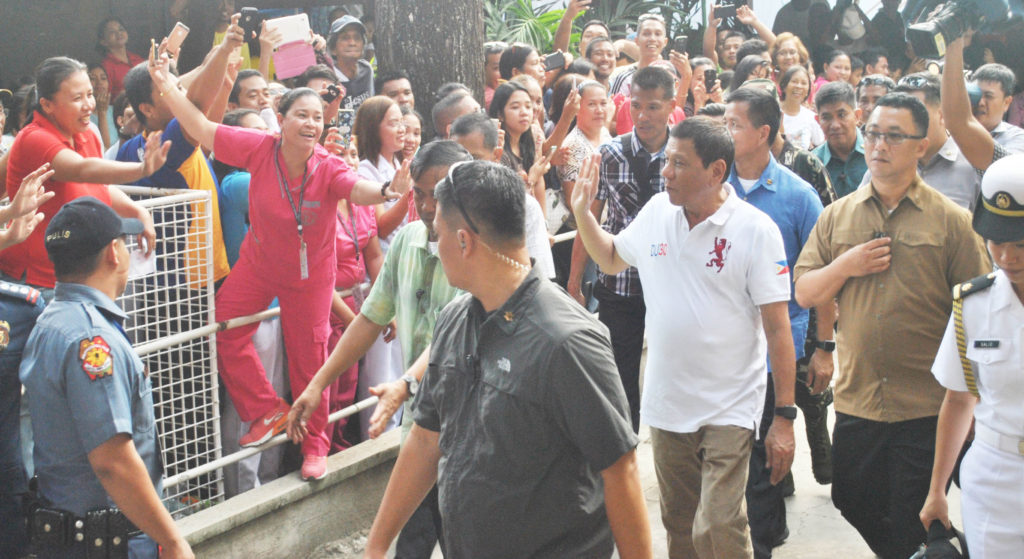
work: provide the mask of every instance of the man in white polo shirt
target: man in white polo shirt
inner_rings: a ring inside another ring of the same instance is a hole
[[[709,119],[695,116],[673,128],[666,148],[665,192],[652,197],[626,229],[614,236],[602,229],[588,209],[596,194],[596,159],[587,162],[577,180],[572,202],[581,238],[590,256],[609,273],[635,265],[645,288],[648,352],[640,420],[650,426],[661,497],[662,519],[668,533],[670,557],[753,557],[744,499],[754,429],[761,416],[767,382],[766,353],[776,366],[773,380],[778,416],[765,437],[772,484],[782,479],[791,466],[794,448],[793,438],[795,357],[787,307],[790,294],[788,267],[780,230],[768,216],[740,199],[724,180],[733,164],[733,143],[725,128]]]

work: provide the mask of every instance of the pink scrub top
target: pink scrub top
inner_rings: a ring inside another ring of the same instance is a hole
[[[268,277],[283,285],[294,286],[302,280],[300,274],[300,242],[296,219],[288,197],[279,180],[275,158],[281,157],[278,151],[279,135],[256,130],[219,125],[215,137],[214,149],[217,159],[229,165],[246,169],[251,173],[249,201],[250,229],[240,249],[240,260],[246,258],[260,265]],[[360,178],[341,158],[330,155],[321,145],[315,145],[312,156],[307,160],[305,174],[309,175],[301,205],[302,235],[307,247],[308,283],[333,285],[336,270],[335,241],[337,225],[337,203],[348,198],[354,185]],[[300,203],[300,193],[303,177],[287,177],[287,184],[296,208]],[[287,173],[283,159],[278,159],[282,172]]]

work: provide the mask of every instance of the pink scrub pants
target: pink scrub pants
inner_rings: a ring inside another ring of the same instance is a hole
[[[355,402],[359,373],[359,363],[357,362],[340,376],[330,387],[329,412],[333,413],[351,405]],[[335,423],[333,428],[328,430],[331,434],[331,453],[347,448],[360,441],[350,441],[345,439],[343,433],[349,418],[342,418]],[[333,351],[344,331],[345,327],[332,313],[330,317],[330,332],[328,346],[328,352]],[[350,309],[356,310],[354,298],[350,296],[343,299]]]
[[[278,298],[292,394],[301,394],[326,359],[328,352],[329,320],[334,277],[317,278],[292,285],[283,285],[273,280],[273,274],[251,260],[244,252],[216,295],[216,318],[218,322],[253,314],[266,309],[274,297]],[[242,421],[253,421],[277,406],[278,397],[268,378],[252,341],[258,322],[217,333],[218,366],[222,380]],[[302,443],[302,453],[306,455],[327,456],[331,441],[325,431],[330,395],[329,387],[323,394],[320,403],[308,422],[308,435]]]

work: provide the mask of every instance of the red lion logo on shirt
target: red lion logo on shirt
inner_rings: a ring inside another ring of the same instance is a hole
[[[726,258],[728,253],[731,248],[731,243],[724,238],[719,239],[716,235],[714,242],[713,250],[712,250],[707,253],[713,257],[706,263],[706,267],[711,268],[717,268],[716,273],[720,273],[724,267]]]

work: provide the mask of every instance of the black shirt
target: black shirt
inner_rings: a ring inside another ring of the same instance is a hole
[[[535,268],[500,309],[487,314],[479,302],[467,293],[445,307],[435,329],[429,367],[413,405],[415,421],[420,427],[439,432],[440,457],[438,473],[439,500],[448,557],[610,557],[614,545],[605,510],[601,473],[637,445],[606,328]]]

